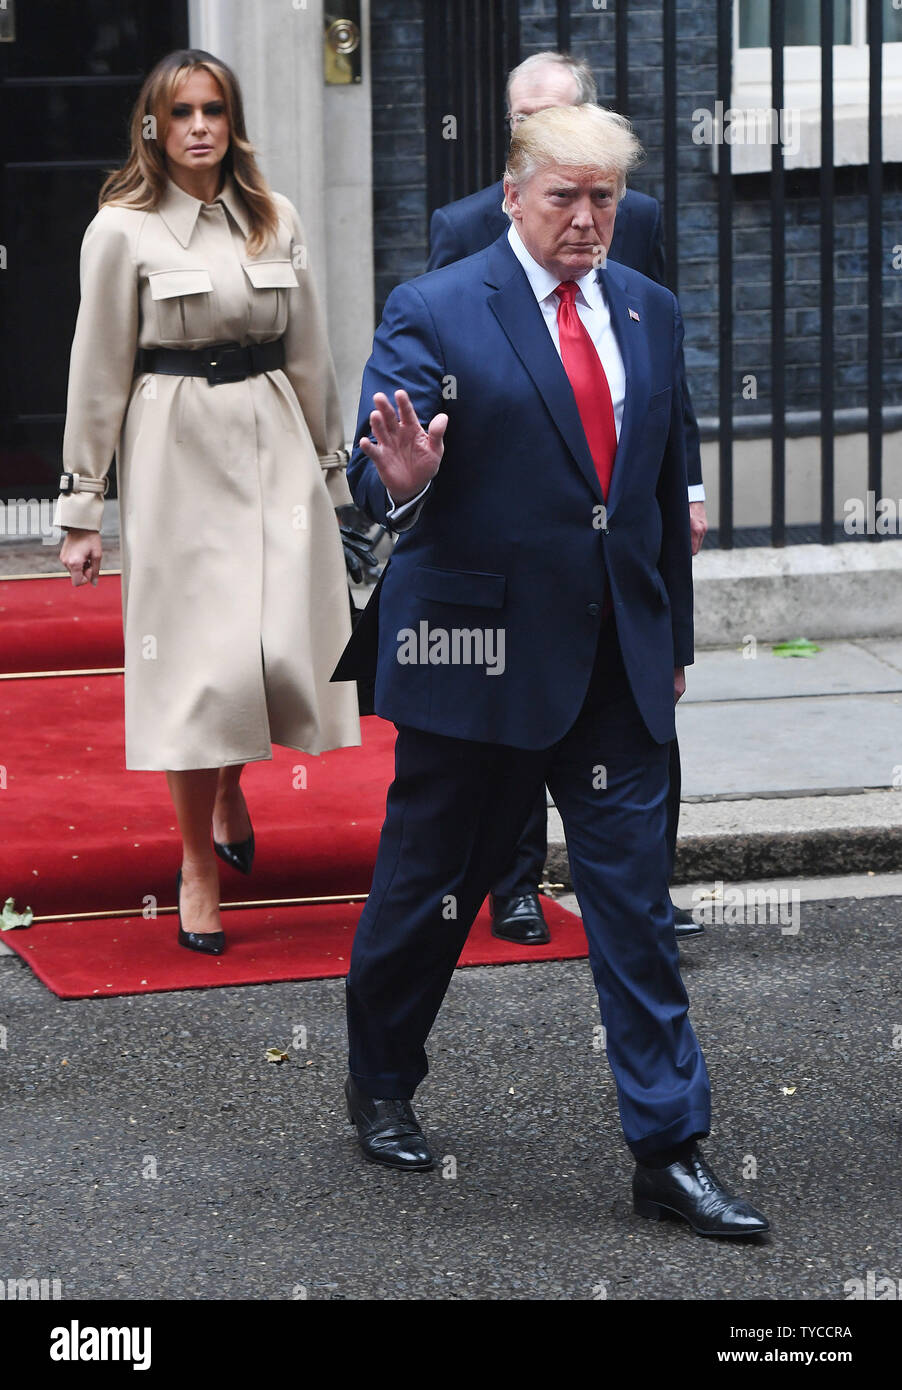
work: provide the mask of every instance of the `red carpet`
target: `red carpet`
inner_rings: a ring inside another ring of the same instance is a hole
[[[163,773],[125,771],[121,676],[93,676],[0,681],[0,719],[8,788],[0,794],[3,845],[0,894],[32,909],[37,916],[115,911],[124,916],[141,912],[146,895],[152,895],[161,906],[175,904],[174,877],[180,861],[180,843]],[[220,864],[223,901],[367,894],[392,770],[393,726],[372,716],[363,722],[365,745],[311,757],[276,747],[273,761],[248,764],[242,780],[254,824],[257,850],[252,878]]]
[[[88,920],[45,922],[1,935],[55,993],[68,998],[335,976],[345,973],[360,903],[243,908],[224,914],[230,947],[222,958],[205,958],[177,947],[175,916],[143,917],[145,903],[174,906],[179,842],[163,774],[125,771],[121,675],[0,680],[0,728],[3,734],[0,768],[0,902],[11,896],[20,910],[29,905],[37,917],[85,914]],[[362,721],[364,746],[311,757],[276,747],[273,761],[249,764],[243,779],[256,833],[257,855],[250,879],[220,864],[223,902],[364,895],[368,891],[393,763],[394,728],[372,716]],[[0,647],[6,668],[35,671],[81,666],[121,664],[118,577],[76,596],[67,580],[0,582]],[[479,964],[586,956],[580,920],[549,902],[547,908],[554,938],[547,948],[519,948],[491,938],[486,915],[475,926],[462,963]],[[73,615],[67,601],[80,598],[97,607],[82,627],[85,613]],[[100,921],[89,914],[116,913]]]
[[[205,957],[178,946],[174,914],[147,921],[141,917],[37,924],[28,929],[8,931],[2,937],[57,996],[67,999],[343,976],[347,972],[354,932],[362,904],[344,904],[237,910],[222,914],[229,945],[222,957]],[[548,899],[544,909],[554,937],[550,945],[519,949],[491,937],[488,909],[484,908],[472,930],[460,963],[467,966],[584,957],[587,949],[580,919]]]
[[[120,579],[118,575],[102,576],[96,588],[88,585],[74,589],[68,576],[0,582],[0,673],[122,667],[124,658],[123,647]]]

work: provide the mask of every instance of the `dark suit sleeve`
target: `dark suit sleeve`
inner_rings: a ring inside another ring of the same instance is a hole
[[[658,283],[665,285],[665,257],[663,239],[662,215],[660,203],[655,202],[656,214],[651,228],[647,250],[647,259],[643,272]]]
[[[681,348],[680,359],[680,397],[682,404],[685,436],[688,485],[701,485],[702,478],[699,431],[686,378],[685,364]],[[648,245],[648,260],[642,271],[661,285],[666,284],[666,261],[663,240],[663,225],[660,204],[657,204],[657,214]]]
[[[670,432],[657,487],[657,498],[662,517],[662,541],[658,567],[670,597],[675,666],[687,666],[694,661],[693,632],[693,601],[690,534],[687,488],[685,429],[680,388],[682,356],[683,326],[679,307],[674,297],[673,391]]]
[[[444,210],[440,208],[433,213],[430,224],[430,253],[426,268],[427,272],[453,263],[463,258],[464,254],[450,220]]]
[[[681,349],[680,360],[680,372],[683,416],[686,446],[688,486],[699,485],[703,483],[700,453],[700,438],[698,426],[689,391],[682,351]]]
[[[383,391],[394,405],[394,392],[403,387],[408,393],[415,411],[424,429],[438,412],[449,412],[449,403],[442,398],[445,370],[442,350],[431,314],[420,292],[408,282],[395,288],[386,302],[381,322],[375,334],[371,356],[364,370],[355,438],[358,442],[347,469],[348,482],[357,505],[374,520],[390,529],[408,529],[408,522],[401,528],[395,528],[387,514],[389,503],[388,495],[374,464],[358,445],[363,434],[372,437],[369,422],[375,392]]]

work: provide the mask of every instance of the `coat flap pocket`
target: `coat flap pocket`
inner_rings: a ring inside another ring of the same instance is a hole
[[[668,387],[650,396],[646,413],[650,413],[665,406],[670,407],[672,392],[672,388]]]
[[[427,567],[421,567],[416,570],[414,578],[415,591],[419,597],[449,604],[466,605],[494,608],[501,608],[505,602],[506,576],[496,574],[450,570]]]
[[[244,270],[255,289],[287,288],[297,287],[299,283],[290,259],[261,261],[244,264]]]
[[[152,299],[158,300],[181,296],[212,292],[213,287],[209,272],[203,267],[176,269],[150,272],[148,277]]]

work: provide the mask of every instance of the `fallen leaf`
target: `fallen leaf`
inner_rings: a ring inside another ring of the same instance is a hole
[[[780,657],[812,657],[822,649],[804,637],[786,642],[775,644],[772,649],[774,655]]]

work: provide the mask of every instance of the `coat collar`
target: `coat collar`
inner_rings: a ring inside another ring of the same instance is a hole
[[[625,470],[623,464],[635,426],[636,413],[648,393],[639,389],[645,375],[639,363],[648,346],[629,315],[630,304],[625,281],[617,264],[609,262],[597,277],[607,300],[626,375],[626,393],[623,417],[608,499],[603,496],[570,383],[544,321],[528,277],[509,244],[506,231],[488,248],[485,282],[496,291],[487,302],[536,385],[583,476],[610,516],[622,489]]]
[[[188,248],[201,208],[206,204],[183,190],[169,178],[164,192],[155,210],[175,237],[184,248]],[[246,238],[249,232],[248,212],[238,191],[231,174],[227,172],[222,190],[213,202],[221,202]]]

